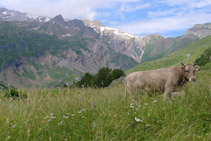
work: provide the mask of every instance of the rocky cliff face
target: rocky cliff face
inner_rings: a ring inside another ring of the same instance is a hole
[[[111,44],[114,47],[112,47],[115,51],[130,57],[134,59],[136,62],[140,63],[142,57],[144,52],[145,44],[143,37],[133,35],[125,32],[118,29],[107,27],[106,27],[99,21],[83,20],[83,21],[87,27],[88,26],[95,30],[98,34],[101,41],[102,42]]]
[[[187,30],[185,34],[185,36],[194,35],[198,38],[201,39],[210,35],[211,35],[211,23],[207,23],[205,24],[198,24],[194,25],[194,27]]]

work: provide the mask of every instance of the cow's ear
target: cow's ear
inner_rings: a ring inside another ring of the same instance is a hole
[[[181,65],[185,67],[185,63],[184,65],[182,61]]]
[[[194,66],[195,70],[195,71],[199,71],[200,70],[200,66],[196,65]]]

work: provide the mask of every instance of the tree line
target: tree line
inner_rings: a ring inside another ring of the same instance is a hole
[[[84,75],[81,79],[80,81],[74,83],[74,86],[76,86],[80,88],[85,87],[92,87],[99,88],[104,87],[102,88],[109,86],[110,83],[114,80],[120,78],[120,77],[125,75],[123,71],[119,69],[115,69],[113,70],[107,67],[104,67],[100,69],[97,74],[93,75],[89,73],[88,72],[84,74]]]

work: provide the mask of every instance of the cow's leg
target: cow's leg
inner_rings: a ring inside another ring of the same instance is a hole
[[[165,87],[164,97],[164,101],[168,99],[171,99],[171,95],[173,90],[173,87]]]
[[[182,92],[172,92],[172,99],[175,100],[177,98],[184,98],[184,92],[180,91]]]
[[[132,92],[132,96],[134,100],[139,100],[140,99],[141,91],[136,89],[137,90],[133,90]]]
[[[141,90],[135,89],[131,91],[132,104],[133,103],[135,105],[139,105],[139,102],[141,98]]]

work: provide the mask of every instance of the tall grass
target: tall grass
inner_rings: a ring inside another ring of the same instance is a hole
[[[14,100],[5,98],[0,98],[0,140],[210,140],[211,134],[211,83],[211,72],[203,71],[197,74],[197,81],[194,83],[189,83],[184,87],[185,97],[183,98],[177,98],[176,100],[164,102],[161,95],[150,97],[143,95],[138,102],[133,102],[130,95],[125,95],[125,89],[123,84],[121,84],[103,89],[95,89],[91,88],[79,89],[34,89],[26,90],[28,97],[27,99],[18,99]]]

